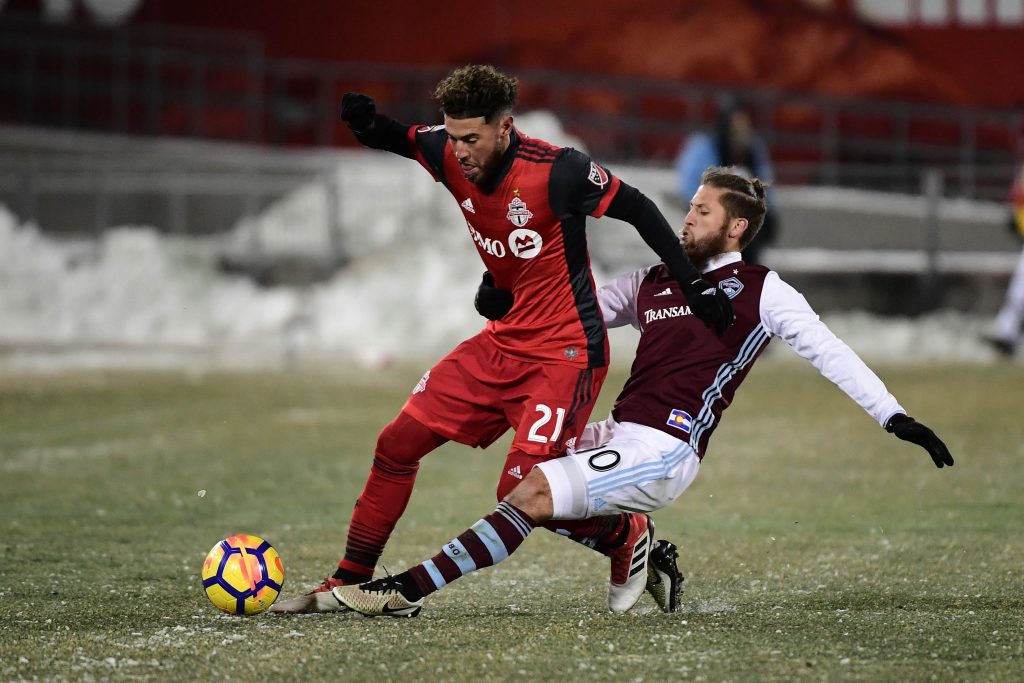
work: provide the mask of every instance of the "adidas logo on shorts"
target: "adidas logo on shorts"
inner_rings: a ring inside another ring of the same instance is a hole
[[[516,465],[508,470],[507,474],[521,480],[523,479],[523,475],[522,475],[520,466]]]

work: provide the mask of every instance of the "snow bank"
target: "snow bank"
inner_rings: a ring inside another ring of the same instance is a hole
[[[445,230],[442,237],[416,242],[402,241],[403,249],[384,249],[363,257],[328,282],[307,288],[260,288],[244,277],[218,272],[210,240],[170,238],[147,228],[118,228],[94,243],[60,241],[44,235],[33,225],[20,225],[9,211],[0,208],[0,342],[8,366],[159,365],[196,362],[197,354],[228,364],[273,365],[307,356],[329,356],[378,366],[394,359],[431,360],[483,326],[471,305],[482,267],[469,239],[458,230]],[[988,320],[947,310],[914,319],[881,318],[863,313],[831,314],[822,316],[835,332],[866,358],[926,361],[990,359],[994,357],[978,340]],[[635,347],[635,336],[630,330],[616,330],[612,337],[615,355],[629,357]]]

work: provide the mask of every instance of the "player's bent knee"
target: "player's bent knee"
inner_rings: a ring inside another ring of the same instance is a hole
[[[524,480],[505,496],[504,501],[523,511],[532,518],[535,523],[551,519],[553,514],[553,504],[550,487],[544,474],[539,468],[534,468]]]
[[[375,459],[394,466],[415,468],[424,456],[448,440],[430,429],[404,412],[400,412],[398,416],[382,429],[378,437],[375,452]]]

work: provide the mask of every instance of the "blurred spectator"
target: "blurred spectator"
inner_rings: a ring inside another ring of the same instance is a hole
[[[725,166],[737,174],[749,178],[756,176],[769,186],[773,180],[773,171],[768,148],[754,130],[752,112],[748,103],[737,95],[729,93],[720,97],[717,104],[717,118],[714,132],[700,132],[692,134],[685,142],[676,161],[677,187],[681,200],[688,205],[699,185],[702,174],[709,166]],[[743,250],[743,260],[748,263],[760,263],[759,251],[773,240],[777,231],[777,214],[770,207],[758,236]],[[772,189],[768,189],[768,206],[773,206]]]
[[[1024,251],[1023,249],[1009,284],[1004,303],[995,320],[993,334],[985,339],[1001,354],[1008,357],[1014,354],[1021,335],[1021,329],[1024,322]],[[1009,196],[1011,213],[1009,220],[1010,228],[1024,240],[1024,160],[1019,165]],[[1021,149],[1024,158],[1024,132],[1022,132]]]

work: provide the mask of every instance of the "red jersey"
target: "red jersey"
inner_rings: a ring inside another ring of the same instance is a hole
[[[443,126],[419,126],[407,130],[414,158],[453,194],[464,215],[468,230],[487,269],[494,277],[496,286],[514,292],[515,305],[501,320],[488,322],[484,332],[500,351],[517,357],[596,368],[608,365],[608,342],[591,270],[585,231],[586,216],[602,217],[619,188],[619,180],[580,151],[525,137],[513,130],[510,144],[494,176],[481,186],[464,178]]]

